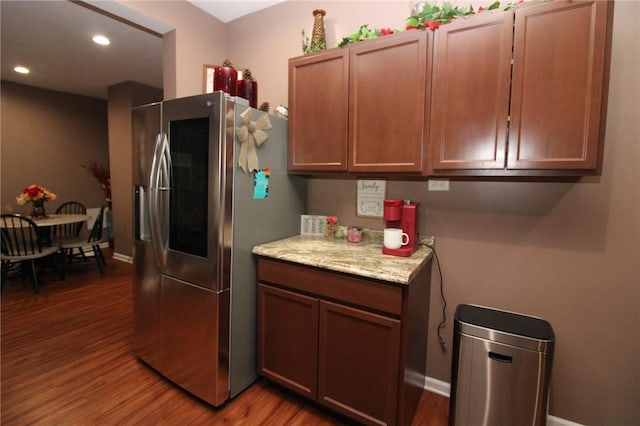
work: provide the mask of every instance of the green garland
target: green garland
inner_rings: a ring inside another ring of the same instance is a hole
[[[442,6],[425,4],[423,8],[419,13],[413,14],[407,19],[404,29],[423,29],[427,28],[434,30],[443,24],[448,23],[456,18],[472,15],[487,10],[493,10],[501,8],[500,1],[496,1],[486,8],[479,7],[477,11],[471,6],[463,8],[451,4],[447,0]],[[336,46],[341,47],[360,41],[378,38],[378,37],[398,32],[398,30],[384,29],[370,29],[367,23],[360,26],[358,31],[342,39]],[[506,5],[504,9],[506,11],[514,8],[523,2],[523,0],[519,0],[515,3],[511,2]]]
[[[363,24],[356,33],[353,33],[347,37],[345,37],[338,43],[338,47],[342,47],[355,42],[372,39],[378,38],[382,35],[381,30],[377,29],[369,29],[367,24]]]

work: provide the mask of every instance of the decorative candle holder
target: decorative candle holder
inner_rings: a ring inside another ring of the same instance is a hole
[[[237,81],[237,96],[241,97],[248,100],[251,107],[257,108],[257,82],[253,77],[250,70],[246,69],[243,74],[243,79]]]
[[[238,72],[232,65],[231,61],[227,58],[224,61],[222,66],[215,67],[214,72],[214,91],[222,91],[236,97],[237,89]]]
[[[363,237],[363,232],[362,228],[358,227],[349,227],[347,233],[347,240],[350,242],[355,243],[359,243],[362,241]]]

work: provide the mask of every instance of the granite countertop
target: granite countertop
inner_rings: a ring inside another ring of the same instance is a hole
[[[257,255],[359,276],[401,284],[408,284],[412,279],[434,254],[431,249],[423,245],[409,257],[401,257],[382,254],[382,233],[374,231],[365,231],[365,237],[361,243],[351,243],[344,239],[327,240],[322,237],[314,236],[299,235],[255,246],[252,252]],[[430,239],[421,239],[421,243],[427,244]]]

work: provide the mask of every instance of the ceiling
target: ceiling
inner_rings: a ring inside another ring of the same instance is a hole
[[[1,62],[1,79],[41,88],[106,99],[108,86],[128,81],[134,81],[154,87],[162,88],[162,40],[160,35],[169,31],[170,27],[135,12],[114,1],[85,1],[85,5],[101,9],[152,30],[148,31],[107,16],[92,9],[69,1],[17,1],[1,0],[0,4]],[[226,23],[237,18],[277,3],[284,0],[244,1],[233,1],[225,0],[209,1],[193,0],[193,4]],[[98,46],[90,40],[97,33],[104,34],[112,40],[110,46]],[[18,74],[12,70],[15,65],[23,65],[32,69],[29,75]]]

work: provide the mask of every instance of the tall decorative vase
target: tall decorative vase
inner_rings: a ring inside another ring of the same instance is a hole
[[[314,20],[313,31],[312,29],[311,47],[313,51],[318,51],[326,49],[326,42],[324,21],[324,17],[326,13],[325,10],[319,9],[313,11]]]
[[[40,199],[38,200],[32,201],[33,208],[31,212],[30,211],[30,216],[34,219],[40,219],[45,218],[47,217],[44,205],[45,200]]]

